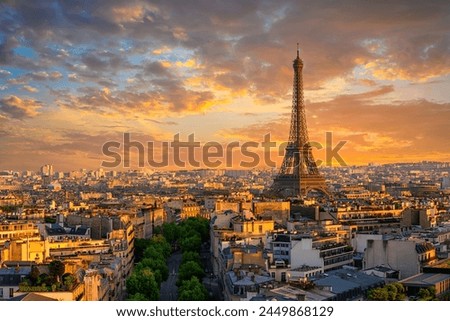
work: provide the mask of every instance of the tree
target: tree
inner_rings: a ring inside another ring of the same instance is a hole
[[[70,274],[63,277],[63,283],[67,290],[72,290],[74,285],[75,285],[76,281],[76,277]]]
[[[398,282],[393,282],[395,283],[391,283],[396,287],[397,287],[398,294],[399,293],[405,293],[405,289],[403,285],[404,284],[402,284]]]
[[[380,287],[382,288],[377,288],[373,289],[368,292],[368,300],[373,301],[387,301],[389,297],[389,295],[387,289],[384,287]]]
[[[56,261],[52,261],[49,265],[49,270],[50,276],[51,276],[58,282],[60,282],[61,277],[64,273],[65,271],[65,267],[64,263],[58,260],[54,260]]]
[[[146,248],[144,252],[144,257],[142,258],[155,259],[159,259],[165,261],[166,259],[164,255],[162,250],[159,247],[155,246],[150,246]]]
[[[54,283],[54,278],[45,273],[41,273],[43,274],[40,274],[39,279],[37,283],[39,285],[44,286],[49,285],[53,283]]]
[[[391,283],[397,288],[397,295],[396,300],[399,301],[405,300],[406,296],[404,285],[398,282],[393,282],[395,283]]]
[[[150,242],[149,247],[153,247],[157,249],[162,253],[165,258],[167,258],[170,256],[171,252],[171,246],[164,237],[165,236],[159,235],[152,237],[152,239],[150,239]]]
[[[141,261],[144,256],[144,252],[149,245],[150,244],[150,240],[137,238],[138,239],[135,239],[134,247],[135,261],[137,263]]]
[[[132,295],[130,295],[127,299],[127,301],[148,301],[147,297],[144,294],[140,293],[136,293]]]
[[[168,267],[165,260],[163,260],[156,258],[155,259],[145,258],[137,265],[141,265],[142,268],[146,268],[145,267],[149,268],[154,272],[159,271],[160,273],[161,278],[161,282],[167,280],[169,273]]]
[[[183,281],[178,291],[179,292],[178,299],[180,301],[204,301],[208,299],[208,293],[204,285],[200,282],[198,278],[194,276],[189,280]]]
[[[204,275],[204,272],[202,268],[199,263],[192,261],[188,261],[188,262],[181,264],[179,268],[179,276],[178,283],[181,284],[183,280],[184,281],[189,280],[194,276],[201,280]]]
[[[161,227],[163,236],[164,236],[168,243],[173,244],[179,239],[180,235],[180,230],[179,226],[175,223],[163,223]]]
[[[197,233],[192,234],[192,235],[181,240],[180,245],[183,253],[189,251],[193,252],[197,252],[200,250],[201,244],[201,238],[199,234]]]
[[[379,301],[399,301],[404,300],[406,296],[404,287],[401,283],[395,282],[396,283],[391,283],[379,288],[373,289],[368,292],[368,300]]]
[[[185,263],[189,261],[193,261],[199,263],[201,263],[201,258],[199,252],[187,251],[183,253],[182,258],[182,262],[180,263]]]
[[[388,295],[388,301],[395,301],[397,299],[398,289],[395,285],[391,284],[389,284],[384,287],[386,288]]]
[[[148,268],[144,268],[140,269],[136,269],[126,281],[127,291],[129,295],[133,296],[139,293],[143,295],[148,300],[158,300],[159,296],[159,288],[157,283],[155,279],[154,273]]]
[[[39,281],[39,277],[40,273],[39,268],[35,265],[33,265],[30,272],[29,276],[29,280],[30,280],[32,285],[37,285]]]
[[[180,223],[181,229],[181,233],[180,233],[183,238],[190,236],[194,231],[200,235],[201,241],[205,242],[208,241],[209,237],[209,220],[199,217],[191,217],[187,219]]]
[[[429,287],[427,288],[421,288],[418,293],[419,300],[424,301],[430,301],[434,299],[435,299],[435,294],[436,292],[434,287]]]

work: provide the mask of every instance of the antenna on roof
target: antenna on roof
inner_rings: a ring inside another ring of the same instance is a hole
[[[299,58],[299,44],[297,41],[297,58]]]

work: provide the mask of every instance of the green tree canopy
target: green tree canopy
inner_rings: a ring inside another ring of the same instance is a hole
[[[396,287],[397,287],[398,294],[399,293],[405,293],[405,289],[403,285],[404,284],[402,284],[398,282],[393,282],[395,283],[391,283]]]
[[[376,288],[369,291],[368,296],[368,300],[373,301],[387,301],[389,297],[389,296],[388,292],[386,288],[382,287],[383,288]]]
[[[65,272],[65,266],[63,262],[59,260],[54,260],[56,261],[52,261],[49,265],[49,270],[50,276],[54,278],[59,282],[61,277]]]
[[[204,272],[202,267],[201,267],[199,263],[192,261],[188,261],[188,262],[181,264],[179,268],[179,272],[178,276],[179,278],[179,282],[177,283],[181,284],[183,280],[184,281],[189,280],[194,276],[201,280],[204,275]]]
[[[395,285],[391,284],[389,284],[385,286],[385,287],[388,293],[388,301],[395,301],[397,297],[398,289]]]
[[[29,280],[30,280],[32,285],[37,285],[39,281],[40,272],[39,268],[35,265],[33,265],[31,269],[31,271],[29,275]]]
[[[199,234],[197,233],[193,233],[193,234],[181,240],[180,243],[181,249],[183,253],[186,252],[197,252],[200,250],[201,244],[201,238]]]
[[[175,223],[163,223],[161,227],[162,233],[166,240],[171,244],[175,243],[179,238],[180,236],[180,230],[179,226]]]
[[[167,280],[169,273],[168,267],[165,260],[163,260],[156,258],[144,258],[136,267],[136,269],[141,268],[149,268],[154,272],[159,271],[160,273],[161,278],[161,282],[157,282],[160,284],[163,281]]]
[[[164,237],[165,236],[160,235],[156,235],[150,239],[150,243],[148,247],[152,247],[158,250],[162,253],[165,258],[168,258],[171,254],[171,246]],[[145,256],[145,251],[144,254]]]
[[[191,235],[194,231],[198,233],[200,237],[203,242],[207,241],[209,238],[209,220],[199,217],[191,217],[187,219],[180,223],[181,231],[180,235],[184,238],[187,236]]]
[[[166,258],[163,253],[163,251],[160,247],[156,246],[150,246],[146,248],[144,252],[144,256],[143,258],[155,259],[164,260],[165,262]]]
[[[76,279],[77,280],[75,276],[71,274],[66,275],[66,273],[63,277],[63,283],[67,290],[71,291],[76,283]]]
[[[135,240],[134,246],[135,262],[137,263],[141,261],[144,256],[144,252],[146,249],[150,244],[150,240],[148,239],[142,239],[138,238],[136,239]]]
[[[204,301],[208,299],[208,293],[204,285],[200,282],[198,278],[194,276],[189,280],[183,281],[178,291],[179,295],[178,296],[178,301]]]
[[[368,292],[368,300],[377,301],[399,301],[404,300],[406,296],[404,287],[401,283],[396,282],[377,288],[373,289]]]
[[[193,261],[199,263],[201,263],[201,258],[199,252],[187,251],[183,253],[182,258],[182,262],[180,263],[185,263],[189,261]]]
[[[434,287],[430,287],[426,288],[421,288],[418,293],[419,300],[424,301],[430,301],[435,299],[435,294],[436,292]]]
[[[158,300],[159,296],[159,288],[154,275],[150,268],[144,268],[140,269],[136,269],[126,281],[127,290],[128,294],[132,296],[138,293],[142,294],[148,300]]]
[[[135,293],[135,294],[128,296],[127,301],[148,301],[147,297],[144,294],[140,293]]]

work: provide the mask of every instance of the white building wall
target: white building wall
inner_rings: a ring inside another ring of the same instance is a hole
[[[378,234],[356,234],[355,238],[351,240],[351,244],[353,248],[354,248],[356,252],[363,253],[366,249],[368,240],[382,240],[383,236],[384,235]]]
[[[312,239],[308,238],[305,238],[300,240],[293,240],[291,244],[292,248],[290,253],[291,257],[291,269],[295,269],[303,265],[324,267],[324,263],[322,258],[320,256],[320,251],[312,248]]]
[[[372,268],[379,265],[385,265],[395,270],[399,270],[401,279],[409,277],[414,275],[420,273],[420,263],[418,259],[418,255],[415,248],[416,244],[414,241],[402,240],[375,240],[369,241],[364,258],[364,269]]]

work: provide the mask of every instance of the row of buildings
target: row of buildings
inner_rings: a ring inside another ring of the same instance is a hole
[[[31,294],[55,300],[119,300],[123,298],[126,278],[130,275],[134,264],[134,249],[135,231],[134,226],[129,217],[125,215],[119,216],[84,218],[84,225],[67,225],[67,223],[39,223],[27,221],[3,221],[0,225],[0,300],[13,299],[27,297]],[[72,275],[77,286],[66,289],[49,289],[44,286],[38,287],[30,287],[22,282],[30,275],[32,267],[37,267],[41,276],[48,275],[48,266],[54,261],[60,261],[64,264],[65,272]],[[102,224],[95,224],[100,219]],[[69,217],[68,221],[75,218]]]
[[[450,290],[450,275],[444,274],[436,278],[436,284],[422,282],[424,268],[448,259],[450,240],[450,223],[439,218],[445,218],[448,210],[440,210],[434,205],[421,208],[404,207],[400,208],[385,201],[389,206],[353,207],[344,208],[298,205],[280,202],[272,204],[272,209],[260,212],[230,204],[212,214],[211,225],[211,241],[214,264],[214,270],[223,286],[226,300],[253,300],[265,298],[292,299],[287,293],[300,293],[304,300],[329,300],[364,299],[369,289],[394,281],[403,282],[409,289],[409,293],[416,293],[421,287],[436,286],[438,296]],[[271,215],[277,207],[281,209],[284,205],[288,207],[284,215]],[[412,222],[411,215],[422,218]],[[424,222],[424,228],[418,223]]]
[[[267,199],[261,192],[271,184],[272,171],[254,170],[237,171],[217,170],[202,170],[171,172],[147,172],[139,171],[115,172],[78,170],[66,173],[56,172],[49,166],[44,166],[40,173],[0,171],[0,264],[5,275],[14,275],[17,269],[22,270],[12,283],[3,283],[0,300],[22,295],[18,280],[35,264],[46,274],[46,267],[51,261],[60,260],[65,263],[67,271],[76,276],[78,287],[71,299],[96,300],[115,300],[123,298],[125,281],[132,268],[134,239],[151,237],[155,228],[165,222],[176,222],[190,217],[201,216],[211,220],[211,258],[213,262],[213,274],[218,277],[226,299],[233,300],[295,297],[310,300],[333,300],[362,298],[368,289],[392,280],[403,281],[424,273],[424,268],[448,258],[450,208],[448,179],[449,163],[422,163],[416,164],[335,168],[324,168],[328,183],[334,195],[332,199],[309,198],[302,200]],[[445,277],[440,292],[446,290]]]

